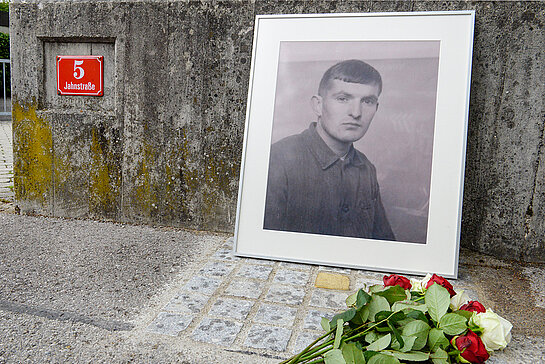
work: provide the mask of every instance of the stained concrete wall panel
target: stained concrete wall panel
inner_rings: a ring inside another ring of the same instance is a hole
[[[203,173],[202,133],[204,112],[208,107],[203,101],[206,92],[205,79],[206,59],[208,55],[208,48],[206,40],[208,36],[208,5],[196,2],[174,2],[169,5],[168,32],[168,72],[169,78],[167,104],[165,112],[165,141],[167,145],[165,199],[162,218],[167,223],[176,225],[181,223],[188,227],[202,228],[202,195],[200,191]]]
[[[542,21],[528,14],[537,14],[530,4],[484,4],[477,8],[474,57],[464,200],[462,241],[463,245],[499,255],[533,259],[528,254],[524,238],[527,228],[527,212],[532,203],[532,196],[535,185],[539,148],[543,138],[543,78],[542,56],[543,30]],[[544,251],[534,259],[545,259]]]
[[[236,202],[245,115],[245,109],[239,100],[245,100],[247,93],[247,75],[242,82],[242,74],[248,75],[251,56],[251,50],[245,45],[252,44],[252,29],[254,16],[250,9],[227,3],[222,3],[210,10],[208,16],[208,49],[205,66],[207,70],[205,74],[205,91],[202,104],[206,106],[202,134],[204,166],[202,192],[202,213],[205,229],[218,230],[226,222],[233,225],[236,215]],[[231,26],[236,23],[236,27]]]
[[[121,172],[121,152],[117,146],[119,142],[119,132],[115,130],[113,116],[81,113],[67,113],[47,111],[40,113],[43,119],[50,120],[53,126],[52,132],[53,138],[53,215],[60,216],[106,218],[117,218],[120,204]]]
[[[160,200],[164,192],[165,182],[163,156],[166,151],[164,141],[164,117],[167,104],[168,90],[168,52],[167,17],[166,4],[154,3],[128,3],[126,20],[129,31],[124,46],[125,57],[124,61],[124,77],[123,92],[125,96],[124,121],[124,131],[123,210],[124,220],[147,222],[160,221]]]

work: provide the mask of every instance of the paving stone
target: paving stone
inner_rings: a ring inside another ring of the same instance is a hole
[[[281,262],[280,265],[280,267],[292,269],[305,270],[309,270],[314,266],[309,264],[295,263],[285,262]]]
[[[243,345],[253,348],[267,349],[281,352],[286,350],[291,334],[291,330],[289,329],[256,324],[252,326]]]
[[[273,266],[261,265],[255,265],[244,265],[238,270],[237,276],[241,276],[243,277],[263,280],[269,279],[268,278],[273,269]]]
[[[207,296],[195,293],[179,293],[165,306],[164,310],[188,313],[199,313],[208,301],[209,297]]]
[[[545,308],[545,269],[540,269],[536,268],[526,267],[523,272],[530,284],[536,306],[540,307]]]
[[[234,279],[229,285],[226,289],[225,292],[226,295],[230,295],[240,297],[256,299],[261,295],[263,288],[263,284],[262,282],[246,280],[247,279]]]
[[[290,284],[299,286],[303,286],[308,282],[309,278],[309,272],[305,272],[283,269],[277,271],[273,280],[274,283],[286,284]]]
[[[226,320],[205,317],[195,329],[192,335],[192,338],[197,341],[228,346],[233,343],[237,335],[242,327],[242,323]]]
[[[235,261],[240,259],[239,257],[235,257],[233,254],[232,249],[228,248],[221,248],[213,254],[212,258],[218,260],[231,261]]]
[[[357,290],[361,288],[368,287],[374,285],[383,285],[383,281],[381,277],[380,279],[375,278],[371,278],[367,276],[357,276],[354,283],[354,289]]]
[[[170,313],[164,312],[160,312],[153,322],[145,330],[155,333],[172,336],[177,336],[179,333],[187,328],[191,322],[193,318],[193,316]]]
[[[206,264],[199,272],[199,274],[206,276],[218,277],[222,277],[227,275],[234,269],[235,265],[234,263],[211,261]]]
[[[303,328],[307,329],[320,330],[324,330],[321,326],[321,319],[324,317],[330,320],[336,313],[330,311],[314,310],[310,309],[308,312],[304,320]]]
[[[296,305],[301,304],[305,295],[304,289],[300,288],[294,288],[293,286],[277,285],[272,285],[269,290],[265,299],[271,302],[282,303]]]
[[[265,259],[249,258],[244,258],[244,262],[246,263],[253,264],[265,265],[269,266],[273,266],[276,262],[277,261]]]
[[[296,339],[294,347],[292,351],[294,355],[300,352],[312,343],[317,339],[324,334],[324,332],[303,330],[303,331],[299,332],[299,333]]]
[[[209,295],[213,294],[220,285],[222,280],[217,278],[207,277],[198,275],[191,278],[186,284],[183,288],[184,291],[193,292]]]
[[[238,299],[234,299],[221,297],[217,300],[209,311],[209,315],[212,316],[226,318],[230,318],[240,320],[244,320],[247,316],[251,309],[254,303],[253,301],[247,301]]]
[[[278,305],[262,304],[254,318],[254,322],[277,325],[282,326],[289,326],[293,325],[297,309],[291,308],[286,306]]]
[[[346,292],[340,292],[328,290],[320,289],[315,289],[312,295],[310,302],[310,306],[321,307],[333,309],[346,309],[346,299],[350,294]]]

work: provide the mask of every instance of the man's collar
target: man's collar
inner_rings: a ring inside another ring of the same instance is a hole
[[[306,132],[307,136],[308,146],[323,170],[328,168],[340,159],[327,145],[316,131],[316,122],[312,122]],[[346,159],[355,166],[360,166],[365,164],[360,155],[356,151],[351,143]]]

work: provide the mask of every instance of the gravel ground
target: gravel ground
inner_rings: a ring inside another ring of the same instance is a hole
[[[9,362],[183,362],[183,351],[171,342],[158,340],[146,346],[131,336],[130,331],[137,323],[139,314],[147,309],[151,299],[180,274],[187,265],[200,257],[200,253],[221,244],[228,236],[185,231],[169,228],[158,228],[79,220],[67,220],[0,213],[0,363]]]

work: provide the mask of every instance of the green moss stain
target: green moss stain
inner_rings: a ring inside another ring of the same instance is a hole
[[[37,115],[35,103],[22,105],[18,102],[14,102],[12,114],[14,135],[14,148],[15,156],[14,163],[15,191],[16,199],[23,200],[33,201],[38,203],[45,207],[51,198],[52,194],[53,159],[52,142],[52,135],[49,123],[44,119]]]
[[[226,223],[230,224],[234,223],[236,209],[237,185],[240,166],[238,161],[239,157],[234,155],[237,149],[233,147],[233,142],[229,136],[219,132],[215,132],[216,138],[208,146],[209,150],[205,153],[203,178],[205,182],[205,186],[202,190],[203,199],[202,204],[202,210],[203,218],[205,223],[204,227],[214,229],[225,227]]]
[[[89,194],[89,208],[91,213],[96,214],[110,216],[115,213],[117,205],[117,194],[115,170],[110,171],[108,151],[107,142],[100,132],[97,128],[93,128],[91,132],[90,159]]]
[[[145,142],[144,142],[139,153],[142,157],[139,163],[137,176],[135,186],[135,200],[134,202],[139,211],[139,214],[144,217],[151,217],[155,215],[155,211],[158,207],[156,189],[153,183],[150,168],[155,164],[155,155],[153,147]]]

